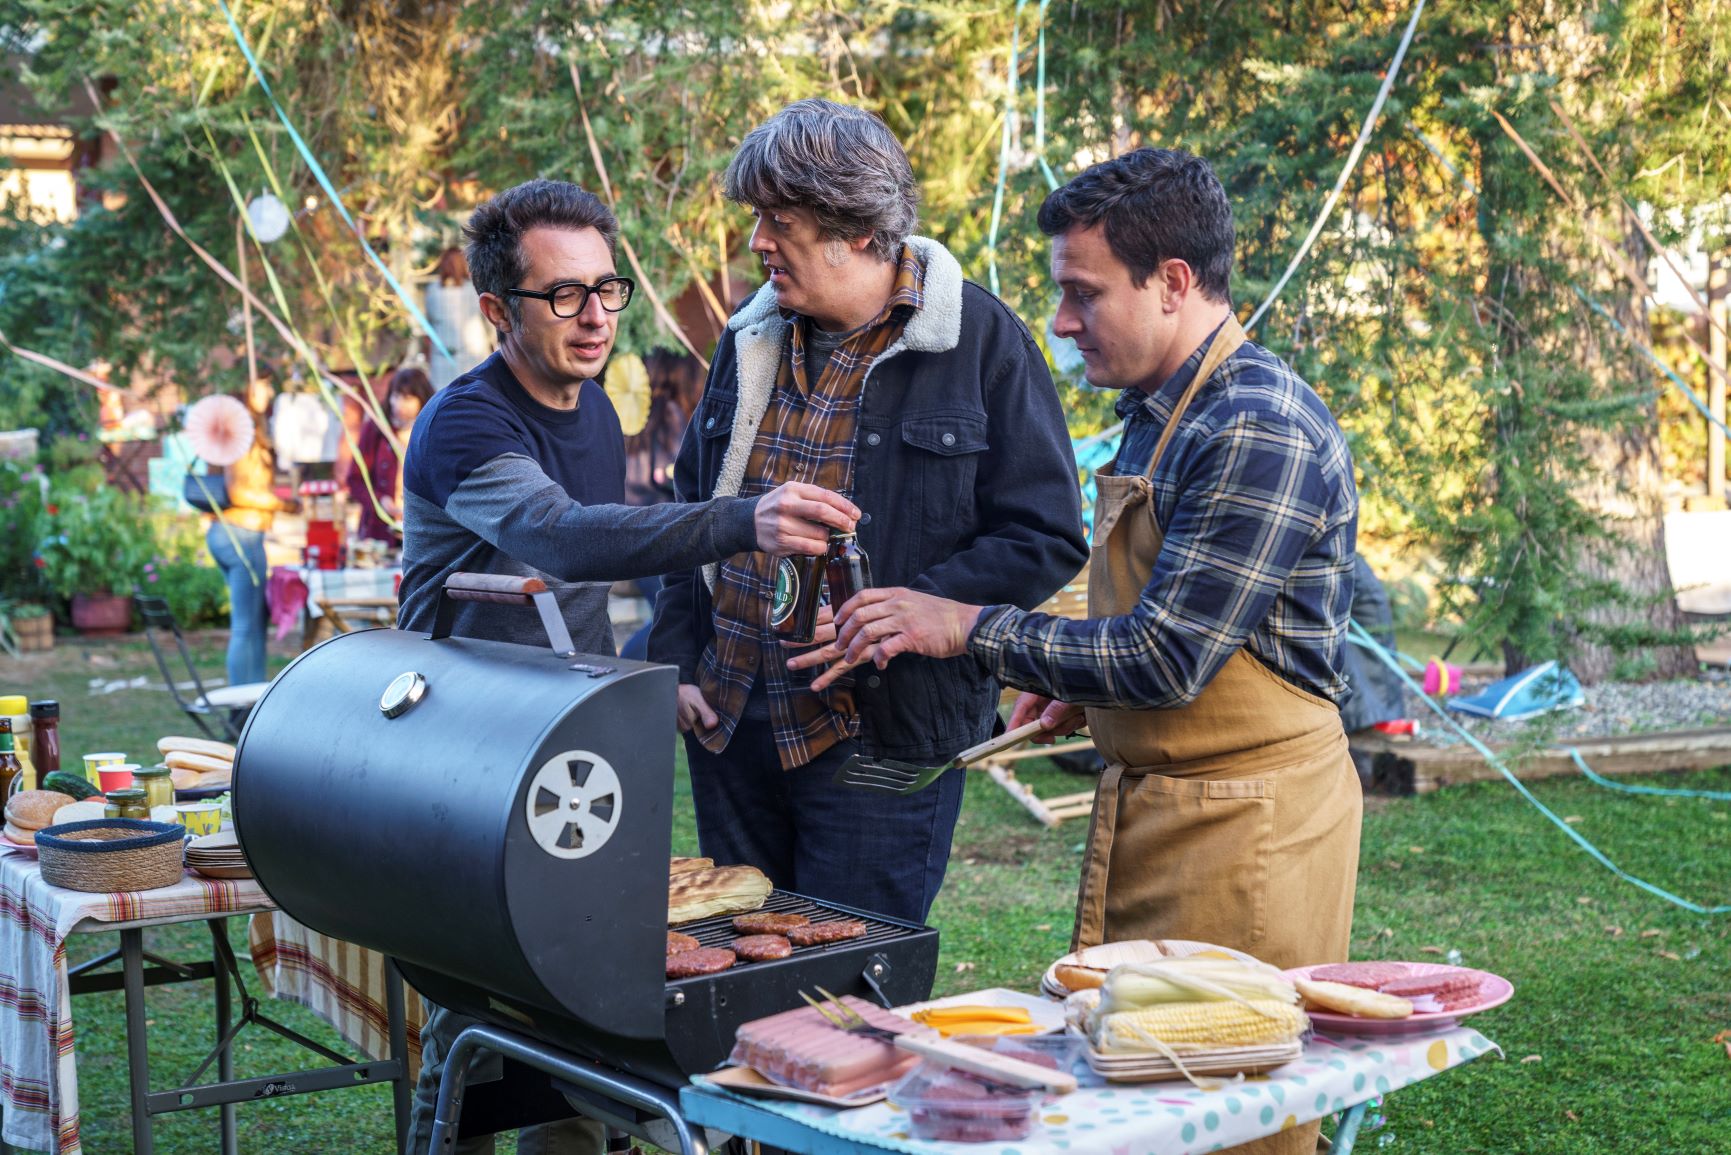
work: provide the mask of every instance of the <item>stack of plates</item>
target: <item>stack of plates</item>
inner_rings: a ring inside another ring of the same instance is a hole
[[[235,833],[232,829],[193,839],[187,846],[185,856],[187,865],[199,874],[218,879],[239,879],[252,878],[253,874],[238,845]]]
[[[1175,1048],[1186,1069],[1193,1075],[1218,1075],[1255,1074],[1267,1071],[1298,1059],[1302,1055],[1303,1043],[1296,1039],[1287,1043],[1261,1046],[1214,1048],[1192,1054]],[[1104,1054],[1089,1046],[1084,1053],[1092,1071],[1111,1082],[1146,1082],[1181,1079],[1185,1076],[1168,1058],[1156,1053],[1124,1053]]]
[[[1205,953],[1251,962],[1258,961],[1250,956],[1234,949],[1199,941],[1166,939],[1162,940],[1128,940],[1103,944],[1065,955],[1050,966],[1042,979],[1041,991],[1052,998],[1064,1000],[1070,992],[1056,979],[1057,966],[1071,965],[1103,970],[1125,963],[1157,961],[1164,958],[1185,957]]]

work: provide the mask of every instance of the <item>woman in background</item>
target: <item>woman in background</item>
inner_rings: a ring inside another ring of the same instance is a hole
[[[644,358],[651,394],[649,416],[642,430],[626,438],[626,504],[646,506],[674,499],[673,468],[686,428],[702,394],[705,371],[694,357],[656,349]],[[645,623],[623,646],[621,656],[635,660],[645,660],[649,623]],[[638,579],[635,584],[652,609],[662,584],[658,576]]]
[[[347,491],[360,509],[357,538],[382,541],[398,547],[401,543],[401,529],[393,529],[380,514],[380,506],[400,525],[402,517],[401,458],[373,421],[366,420],[359,435],[358,455],[366,467],[366,476],[358,469],[350,469],[346,478]],[[419,368],[404,368],[396,371],[389,381],[385,401],[385,412],[405,455],[415,419],[433,393],[429,376]],[[367,480],[370,476],[373,494],[368,493]]]
[[[268,571],[264,542],[277,512],[293,512],[299,504],[278,498],[274,490],[275,462],[268,423],[275,392],[267,378],[259,377],[250,382],[243,397],[254,423],[253,443],[244,456],[224,470],[228,505],[207,530],[207,547],[225,579],[229,591],[231,630],[226,659],[226,673],[230,686],[266,681],[266,587]]]

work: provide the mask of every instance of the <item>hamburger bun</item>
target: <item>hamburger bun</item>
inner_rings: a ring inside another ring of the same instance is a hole
[[[1308,1008],[1372,1019],[1405,1019],[1414,1012],[1414,1005],[1406,999],[1339,982],[1299,979],[1294,982]]]
[[[1066,965],[1057,965],[1055,977],[1058,983],[1071,992],[1088,989],[1097,989],[1103,986],[1107,974],[1106,970],[1089,967]]]
[[[33,845],[35,840],[35,831],[21,830],[9,822],[5,822],[3,829],[3,835],[6,840],[15,844],[24,845]]]
[[[207,756],[233,761],[237,749],[231,744],[206,739],[180,736],[170,736],[158,739],[157,746],[160,753],[164,755],[177,752]]]
[[[21,830],[34,831],[50,825],[57,810],[76,801],[70,796],[53,791],[31,790],[14,794],[5,807],[5,818],[8,824]]]

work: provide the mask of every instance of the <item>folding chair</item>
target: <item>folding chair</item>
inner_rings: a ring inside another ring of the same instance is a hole
[[[266,682],[206,688],[195,667],[181,632],[164,598],[145,595],[135,589],[134,600],[143,619],[145,635],[169,691],[180,709],[210,738],[231,743],[237,741],[246,716],[268,687]],[[182,671],[178,678],[166,650],[166,639],[158,639],[161,632],[172,638]],[[192,691],[190,697],[182,692],[189,683]]]

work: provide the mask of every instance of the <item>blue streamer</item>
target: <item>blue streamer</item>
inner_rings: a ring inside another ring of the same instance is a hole
[[[1649,348],[1632,335],[1616,318],[1577,286],[1570,284],[1571,289],[1590,307],[1610,323],[1621,335],[1674,383],[1688,398],[1708,421],[1731,437],[1731,430],[1724,421],[1715,416],[1708,405],[1693,388],[1686,383],[1675,371]]]
[[[228,23],[235,40],[260,86],[304,161],[346,224],[350,227],[366,254],[439,353],[447,359],[452,359],[452,355],[422,311],[378,256],[344,205],[340,195],[276,98],[244,34],[224,0],[216,0]]]
[[[1357,621],[1349,621],[1349,634],[1354,642],[1374,654],[1397,675],[1408,690],[1421,699],[1438,718],[1464,740],[1510,783],[1519,794],[1594,859],[1618,877],[1672,904],[1696,914],[1714,915],[1731,913],[1731,905],[1704,906],[1682,898],[1625,871],[1534,796],[1524,783],[1510,771],[1497,755],[1449,716],[1445,710],[1419,687],[1393,657]]]
[[[1731,792],[1651,787],[1620,782],[1605,777],[1592,770],[1587,764],[1577,748],[1570,747],[1567,752],[1585,777],[1596,784],[1606,788],[1625,793],[1654,796],[1696,798],[1731,802]]]

